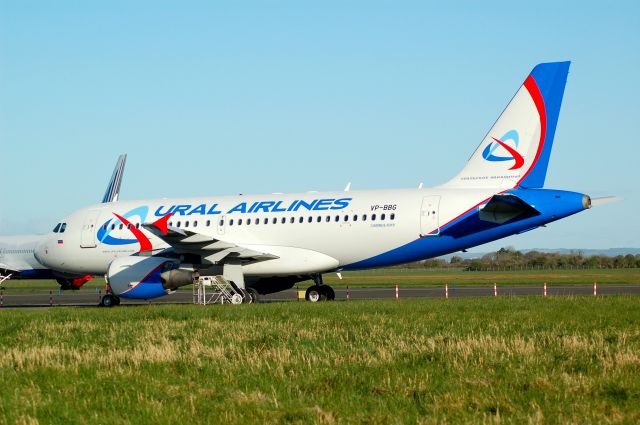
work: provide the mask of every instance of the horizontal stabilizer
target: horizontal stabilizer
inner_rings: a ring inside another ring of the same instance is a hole
[[[591,205],[592,207],[604,205],[612,203],[619,202],[623,200],[623,198],[619,196],[607,196],[605,197],[595,198],[591,198]]]
[[[522,219],[540,215],[539,211],[534,208],[515,195],[507,194],[493,196],[488,203],[480,207],[479,214],[479,220],[500,224],[516,219]]]

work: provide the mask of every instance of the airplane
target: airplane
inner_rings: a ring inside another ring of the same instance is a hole
[[[323,282],[323,273],[385,267],[439,256],[529,231],[593,207],[592,199],[583,193],[543,188],[568,73],[570,62],[553,62],[536,65],[460,172],[446,183],[430,188],[325,192],[123,201],[89,206],[74,212],[62,221],[67,224],[66,234],[55,233],[36,248],[36,259],[49,267],[71,273],[104,274],[111,288],[101,301],[105,306],[118,305],[121,298],[149,299],[170,294],[180,287],[194,283],[201,276],[221,276],[240,290],[247,303],[256,300],[259,295],[285,290],[298,282],[311,279],[315,283],[306,290],[305,299],[314,302],[335,299],[335,291]]]
[[[87,282],[93,279],[93,275],[81,273],[69,273],[46,267],[34,257],[36,247],[50,235],[17,235],[15,236],[0,236],[0,284],[10,279],[55,279],[63,290],[74,290],[78,289]],[[126,154],[119,156],[111,178],[101,202],[106,203],[116,202],[119,196],[126,159]],[[56,224],[52,232],[61,235],[65,233],[67,225],[64,221]]]

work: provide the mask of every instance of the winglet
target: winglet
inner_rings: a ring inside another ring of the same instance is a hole
[[[168,214],[164,216],[152,223],[152,225],[161,231],[163,235],[167,235],[168,233],[168,221],[170,217],[171,217],[173,213],[168,213]]]

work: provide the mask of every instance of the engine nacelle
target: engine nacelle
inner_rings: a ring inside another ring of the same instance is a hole
[[[111,263],[105,276],[114,294],[124,298],[147,299],[163,296],[170,293],[177,288],[194,283],[199,277],[198,272],[180,264],[179,260],[163,257],[152,257],[133,256],[117,258]]]

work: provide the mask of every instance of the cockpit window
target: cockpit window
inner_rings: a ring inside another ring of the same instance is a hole
[[[54,233],[58,233],[60,229],[61,225],[61,223],[58,223],[53,230]]]
[[[67,223],[62,223],[61,227],[60,228],[60,233],[64,233],[66,229]]]

